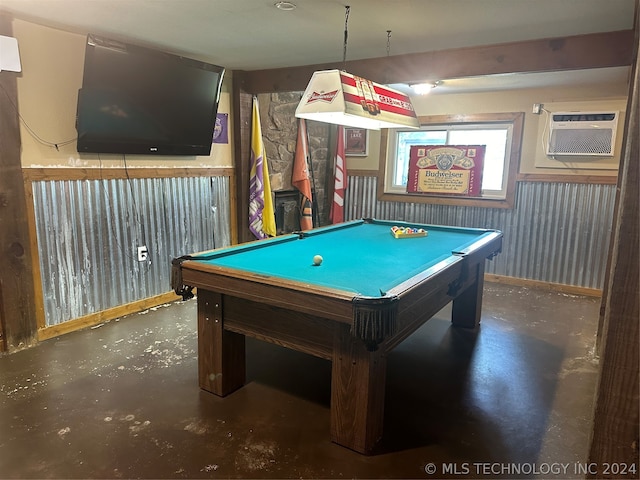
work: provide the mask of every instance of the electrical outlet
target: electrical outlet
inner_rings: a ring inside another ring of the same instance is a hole
[[[540,114],[542,109],[542,104],[536,103],[534,105],[533,103],[532,113],[535,114]]]
[[[147,261],[148,257],[148,250],[146,246],[139,246],[137,249],[137,257],[139,262]]]

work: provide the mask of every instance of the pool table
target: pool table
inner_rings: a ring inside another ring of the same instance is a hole
[[[452,324],[473,329],[480,322],[485,259],[491,259],[501,251],[502,233],[495,230],[412,224],[371,219],[363,219],[180,257],[172,260],[172,289],[184,298],[189,298],[193,288],[197,289],[199,386],[205,390],[224,397],[245,383],[245,335],[330,360],[332,364],[330,418],[331,441],[361,453],[370,454],[383,434],[386,354],[452,300]],[[396,236],[391,230],[395,225],[426,229],[423,236]],[[322,262],[316,266],[313,260],[316,255],[322,256]]]

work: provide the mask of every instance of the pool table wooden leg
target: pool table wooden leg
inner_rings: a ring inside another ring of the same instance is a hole
[[[384,399],[386,375],[386,355],[380,350],[369,352],[362,341],[353,337],[350,333],[350,325],[342,324],[337,327],[334,348],[332,371],[331,400],[331,441],[364,454],[370,453],[382,436],[384,415]]]
[[[481,318],[484,276],[484,266],[485,262],[481,261],[477,265],[472,267],[469,274],[474,280],[459,296],[454,299],[452,309],[452,323],[456,326],[467,328],[476,328],[480,323]]]
[[[244,385],[246,373],[245,362],[245,335],[223,330],[223,295],[199,289],[197,294],[198,308],[198,372],[200,388],[223,397]]]

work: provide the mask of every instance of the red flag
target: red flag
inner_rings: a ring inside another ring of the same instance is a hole
[[[300,226],[302,230],[307,230],[313,228],[312,209],[312,195],[309,177],[308,161],[309,153],[307,139],[306,123],[304,119],[299,119],[298,133],[296,147],[292,177],[292,184],[301,192],[300,219]]]
[[[344,126],[338,126],[337,135],[337,142],[335,164],[335,170],[334,193],[330,213],[330,219],[334,224],[344,222],[344,213],[345,193],[347,186],[347,175],[344,148]]]

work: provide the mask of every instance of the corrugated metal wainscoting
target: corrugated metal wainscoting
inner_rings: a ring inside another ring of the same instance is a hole
[[[175,257],[230,244],[229,177],[161,178],[141,178],[101,180],[33,181],[34,204],[44,303],[46,327],[110,308],[158,295],[170,291],[170,262]],[[148,260],[138,261],[137,246],[148,247]]]
[[[346,202],[346,216],[350,219],[368,217],[421,223],[497,229],[504,232],[503,252],[486,265],[486,272],[498,275],[596,289],[603,289],[607,255],[611,231],[616,189],[615,185],[534,182],[517,182],[516,205],[514,209],[500,209],[377,201],[377,177],[350,176]]]

